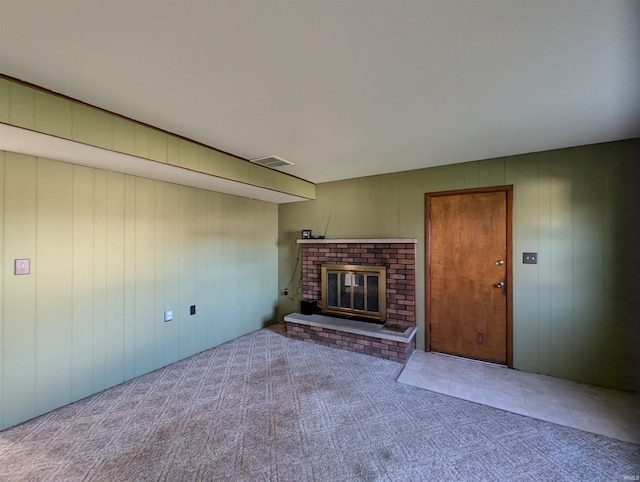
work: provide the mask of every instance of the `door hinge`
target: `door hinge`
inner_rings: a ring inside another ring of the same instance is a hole
[[[429,266],[428,271],[428,276],[431,277],[431,266]]]

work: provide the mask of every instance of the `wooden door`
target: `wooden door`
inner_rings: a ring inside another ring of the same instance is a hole
[[[427,196],[428,275],[427,302],[427,347],[434,351],[503,364],[510,364],[510,307],[508,303],[509,294],[510,240],[510,208],[511,190],[503,188],[486,192],[461,192]]]

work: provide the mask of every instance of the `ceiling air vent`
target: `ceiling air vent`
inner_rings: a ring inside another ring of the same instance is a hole
[[[284,166],[295,165],[291,162],[276,156],[266,156],[255,159],[252,159],[250,162],[267,167],[272,168],[280,167]]]

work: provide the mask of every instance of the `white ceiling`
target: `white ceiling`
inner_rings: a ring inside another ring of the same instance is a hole
[[[640,136],[640,0],[55,0],[0,0],[0,73],[32,83],[248,159],[275,154],[296,164],[280,170],[314,182],[320,182]]]

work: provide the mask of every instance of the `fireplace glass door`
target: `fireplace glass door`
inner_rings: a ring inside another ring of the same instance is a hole
[[[323,312],[353,317],[359,317],[374,321],[386,321],[386,267],[373,266],[335,265],[323,265],[322,270],[322,308]]]

